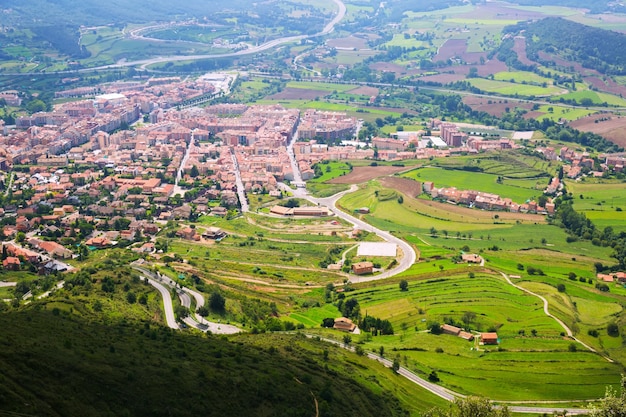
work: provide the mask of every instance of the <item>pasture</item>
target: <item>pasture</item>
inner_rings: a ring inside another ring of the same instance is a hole
[[[560,106],[555,104],[556,105],[543,105],[539,107],[538,111],[544,113],[543,115],[536,118],[541,119],[545,118],[556,121],[563,119],[570,121],[578,119],[589,115],[596,112],[594,110],[590,110],[582,108],[573,108]]]

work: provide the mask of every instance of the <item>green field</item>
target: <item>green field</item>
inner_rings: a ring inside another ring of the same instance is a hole
[[[473,170],[505,177],[508,179],[516,179],[515,185],[529,187],[534,187],[526,181],[517,182],[517,180],[525,180],[532,181],[539,177],[545,177],[545,183],[547,184],[548,177],[552,176],[556,171],[556,164],[539,158],[515,152],[490,152],[490,153],[468,156],[463,156],[452,158],[437,158],[432,161],[432,165],[459,170],[462,170],[468,167]],[[539,179],[540,183],[544,179]]]
[[[375,285],[345,294],[347,298],[355,297],[359,302],[361,313],[390,320],[396,333],[392,336],[362,336],[361,340],[366,348],[376,350],[382,345],[390,358],[398,355],[403,364],[424,377],[434,370],[442,380],[439,384],[467,394],[480,395],[499,400],[580,400],[602,397],[607,383],[616,384],[619,380],[620,366],[610,364],[599,356],[588,352],[580,345],[577,352],[568,352],[571,342],[560,335],[562,330],[556,322],[543,314],[540,300],[512,287],[496,276],[479,274],[474,278],[463,276],[451,276],[427,280],[409,281],[409,292],[401,292],[396,285]],[[497,330],[500,340],[499,347],[480,346],[451,335],[433,335],[423,332],[430,321],[442,322],[446,318],[476,331]],[[338,312],[327,306],[313,308],[292,318],[307,324],[314,323],[324,317],[338,317]],[[468,311],[476,314],[467,326],[463,324],[462,317]]]
[[[543,116],[539,116],[540,119],[546,118],[551,120],[558,121],[561,119],[572,121],[589,115],[595,113],[595,111],[582,108],[577,108],[563,107],[556,104],[554,105],[543,105],[539,107],[538,111],[545,113]]]
[[[477,78],[473,78],[468,80],[471,85],[485,92],[495,93],[507,96],[522,96],[526,97],[531,96],[551,96],[561,91],[560,88],[552,86],[544,87],[498,81]]]
[[[626,106],[626,100],[617,96],[605,93],[597,92],[589,90],[585,90],[583,91],[577,91],[573,92],[553,98],[554,102],[562,98],[566,100],[576,100],[577,103],[582,104],[582,100],[586,100],[590,101],[590,105],[601,105],[605,103],[610,106]]]
[[[624,191],[626,187],[625,183],[608,180],[598,180],[589,182],[567,182],[569,191],[575,196],[574,205],[577,211],[583,212],[598,228],[603,229],[610,226],[618,233],[626,230],[626,195]]]
[[[498,183],[498,176],[494,174],[454,170],[450,170],[438,168],[419,168],[402,175],[422,182],[427,181],[433,181],[436,187],[455,187],[458,189],[465,190],[469,189],[489,193],[497,194],[504,198],[509,198],[520,204],[537,197],[543,194],[543,190],[547,185],[545,179],[541,179],[519,182],[512,180],[510,185],[507,179],[502,180]]]
[[[501,81],[511,81],[517,83],[529,83],[540,84],[545,83],[548,85],[552,85],[552,79],[544,77],[531,72],[517,71],[513,72],[507,71],[495,73],[494,76],[494,80]]]
[[[341,92],[345,92],[354,89],[354,86],[350,85],[319,82],[292,81],[291,81],[286,83],[286,87],[291,88],[295,88],[309,90],[316,90],[332,92],[334,91]]]

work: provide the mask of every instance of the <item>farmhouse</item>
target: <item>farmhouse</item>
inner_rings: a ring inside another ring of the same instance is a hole
[[[227,235],[226,232],[221,229],[217,227],[209,227],[202,235],[203,238],[208,239],[216,240],[224,238]]]
[[[480,255],[474,254],[463,254],[462,257],[463,262],[471,263],[475,263],[479,264],[482,262],[482,258]]]
[[[598,280],[605,282],[614,282],[614,278],[613,275],[605,274],[598,273],[597,276]]]
[[[353,263],[351,269],[352,269],[352,273],[359,275],[371,273],[373,272],[373,264],[372,262],[368,262],[364,261],[366,262],[361,262]]]
[[[461,328],[447,324],[443,324],[445,325],[442,325],[442,331],[444,334],[448,334],[456,336],[458,336],[462,330]]]
[[[356,326],[349,318],[341,317],[337,319],[336,319],[334,323],[333,328],[339,330],[347,332],[352,332],[355,330]]]
[[[465,331],[461,331],[458,335],[458,337],[462,338],[469,341],[473,341],[475,337],[473,334]]]
[[[498,337],[497,333],[493,332],[488,332],[490,333],[482,333],[480,337],[480,343],[484,345],[497,345],[498,343]]]

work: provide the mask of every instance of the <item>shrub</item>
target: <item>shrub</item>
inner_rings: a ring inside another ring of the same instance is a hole
[[[607,325],[607,334],[610,336],[615,337],[619,336],[619,327],[617,323],[613,322],[612,322]]]

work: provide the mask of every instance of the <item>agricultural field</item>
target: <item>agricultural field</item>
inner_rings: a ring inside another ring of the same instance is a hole
[[[380,336],[362,335],[358,341],[367,349],[377,351],[382,346],[389,357],[398,357],[403,365],[425,377],[433,371],[439,376],[441,385],[468,394],[486,396],[495,400],[578,400],[599,398],[604,394],[605,385],[619,382],[620,366],[610,364],[598,355],[588,352],[579,344],[573,352],[570,346],[573,342],[561,335],[562,329],[555,321],[544,314],[540,300],[509,285],[498,275],[476,273],[472,279],[465,274],[415,281],[409,279],[409,291],[400,291],[397,284],[375,285],[346,293],[346,298],[354,298],[358,301],[362,314],[389,320],[395,331],[394,336]],[[483,346],[449,335],[435,335],[424,332],[430,323],[445,321],[456,323],[473,331],[497,331],[500,341],[499,346]],[[337,317],[340,313],[325,305],[318,308],[312,308],[291,318],[308,325],[324,317]]]
[[[470,167],[470,170],[501,176],[508,179],[533,180],[537,178],[544,177],[547,185],[548,178],[552,176],[556,172],[557,164],[536,157],[515,152],[506,152],[496,153],[492,152],[487,154],[471,156],[463,156],[452,158],[436,158],[431,164],[437,166],[451,169],[462,170],[466,167]]]
[[[543,194],[543,190],[547,186],[547,182],[545,178],[539,178],[535,180],[514,180],[502,179],[502,177],[494,174],[436,168],[420,168],[404,174],[405,177],[412,178],[418,181],[432,181],[436,187],[455,187],[461,190],[465,190],[469,189],[499,195],[504,198],[509,198],[520,204],[538,197]]]
[[[616,233],[626,231],[626,196],[624,192],[625,187],[623,183],[614,181],[598,182],[597,180],[588,182],[567,182],[568,190],[575,197],[574,202],[574,206],[576,210],[584,213],[598,228],[602,230],[606,227],[612,227]]]
[[[539,85],[545,83],[548,85],[552,85],[552,80],[549,78],[543,77],[531,72],[526,72],[518,71],[512,72],[508,71],[498,72],[499,73],[494,74],[494,80],[501,81],[507,81],[522,84],[522,83],[533,84],[537,84]]]
[[[468,79],[468,81],[471,85],[487,93],[496,93],[505,96],[519,96],[528,97],[532,96],[547,97],[558,93],[562,91],[562,88],[551,86],[544,87],[525,84],[521,84],[499,81],[476,78]]]

